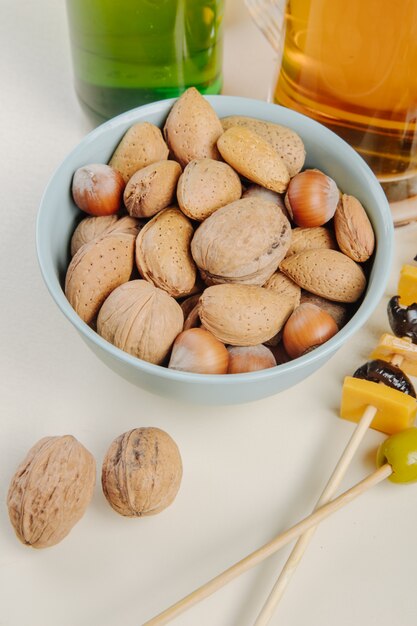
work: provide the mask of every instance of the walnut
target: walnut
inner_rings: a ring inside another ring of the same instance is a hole
[[[45,437],[32,447],[14,475],[10,484],[7,501],[10,520],[20,541],[35,548],[45,548],[56,544],[62,540],[82,517],[92,497],[95,483],[95,460],[89,451],[71,435],[56,437]]]
[[[139,517],[158,513],[170,505],[176,497],[182,477],[182,461],[177,445],[167,433],[157,428],[146,427],[131,430],[121,435],[112,442],[103,462],[102,473],[102,485],[104,494],[112,508],[121,515],[132,517]]]

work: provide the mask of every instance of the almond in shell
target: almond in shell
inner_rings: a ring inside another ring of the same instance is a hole
[[[112,232],[82,246],[73,257],[67,270],[65,282],[65,294],[71,305],[84,322],[91,324],[107,296],[117,287],[130,279],[134,265],[135,234],[121,232]]]
[[[301,288],[283,273],[278,271],[272,275],[264,285],[264,288],[271,290],[279,296],[281,301],[281,306],[284,314],[286,309],[287,314],[284,323],[285,323],[288,318],[296,307],[300,304],[301,292]],[[281,332],[279,332],[269,340],[266,344],[276,346],[281,340]]]
[[[136,240],[136,263],[141,276],[174,297],[181,297],[189,294],[195,285],[197,270],[190,253],[190,244],[194,231],[191,223],[178,208],[169,208],[160,212],[143,227]]]
[[[222,134],[217,143],[218,148],[223,159],[240,174],[249,180],[266,188],[279,193],[284,192],[289,184],[290,178],[287,168],[275,149],[266,141],[256,133],[244,127],[236,127],[230,128]]]
[[[199,312],[202,325],[218,339],[226,344],[241,346],[252,346],[266,341],[278,333],[288,316],[287,308],[282,306],[280,297],[272,291],[253,285],[223,284],[209,287],[204,291],[200,299],[200,308]]]
[[[307,228],[297,227],[292,230],[291,244],[286,255],[287,257],[307,249],[318,249],[325,248],[337,250],[338,246],[333,233],[325,226]]]
[[[266,200],[255,198],[244,198],[219,209],[202,223],[196,231],[191,243],[191,250],[194,260],[206,279],[212,284],[231,282],[262,285],[274,272],[285,255],[290,244],[291,232],[290,224],[278,207],[273,203]]]
[[[138,170],[151,164],[168,158],[169,150],[164,140],[160,129],[156,126],[148,122],[140,122],[130,127],[121,140],[109,161],[109,165],[121,173],[126,184],[131,176]]]
[[[176,161],[168,160],[163,160],[152,164],[135,172],[128,182],[124,191],[124,203],[129,214],[135,217],[151,217],[170,205],[175,197],[177,183],[182,171],[180,166]]]
[[[220,156],[216,144],[218,139],[223,132],[223,128],[216,113],[207,100],[193,87],[186,90],[174,104],[167,118],[164,129],[164,135],[170,150],[176,160],[184,167],[192,160],[203,158],[219,159]]]
[[[342,252],[355,261],[360,262],[364,262],[369,259],[373,253],[375,245],[375,238],[373,229],[369,219],[361,203],[353,196],[343,194],[335,213],[334,218],[334,224],[337,241]]]
[[[97,332],[105,339],[117,347],[132,355],[154,364],[161,364],[167,355],[177,335],[182,331],[184,318],[180,305],[170,296],[166,292],[143,280],[133,280],[115,289],[106,300],[100,310],[97,320]]]
[[[12,478],[8,492],[7,503],[10,520],[20,541],[35,548],[44,548],[55,545],[63,539],[81,518],[92,498],[95,482],[95,461],[90,452],[72,436],[47,437],[43,438],[32,447]]]
[[[183,213],[193,220],[203,221],[219,208],[239,199],[242,193],[242,188],[240,180],[236,172],[226,163],[210,159],[192,160],[186,167],[178,182],[177,197],[179,206]]]
[[[360,266],[341,252],[329,249],[313,249],[300,252],[284,259],[280,265],[280,270],[284,273],[302,288],[315,294],[333,301],[349,303],[357,301],[363,293],[366,287],[366,278]]]
[[[84,244],[108,234],[117,232],[129,234],[136,236],[140,226],[138,220],[127,216],[119,218],[115,215],[110,216],[88,217],[83,219],[76,228],[71,239],[71,255],[73,256]]]
[[[303,142],[301,138],[296,132],[291,129],[281,125],[254,118],[242,116],[229,116],[221,120],[224,130],[236,126],[247,128],[257,134],[273,146],[287,167],[290,177],[294,176],[302,169],[305,159],[305,150]]]
[[[282,211],[287,219],[290,220],[290,219],[286,206],[285,208],[284,196],[259,185],[255,184],[250,184],[245,190],[242,195],[242,198],[252,197],[261,198],[265,200],[268,200],[276,204]]]

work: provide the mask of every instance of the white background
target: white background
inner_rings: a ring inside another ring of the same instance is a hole
[[[54,305],[42,282],[35,254],[35,219],[42,191],[56,166],[91,127],[73,93],[64,3],[53,0],[0,0],[0,152],[0,299],[0,626],[137,626],[310,512],[354,427],[336,418],[343,377],[364,362],[380,334],[388,329],[385,311],[386,297],[365,327],[318,373],[287,392],[250,405],[213,408],[183,405],[148,394],[119,378],[96,359]],[[417,619],[416,567],[417,485],[397,486],[385,482],[321,525],[271,624],[337,626],[415,626]],[[84,518],[60,545],[41,552],[19,544],[9,523],[5,501],[10,478],[29,448],[42,436],[72,433],[94,453],[99,467],[110,441],[127,429],[150,424],[165,429],[177,441],[183,457],[184,477],[176,502],[160,515],[137,520],[121,518],[109,508],[97,483],[94,498]],[[266,99],[274,72],[273,52],[257,31],[239,0],[229,0],[225,39],[225,93]],[[178,618],[178,626],[244,626],[252,624],[288,550],[283,551]],[[396,256],[386,295],[395,293],[398,270],[417,253],[416,229],[408,228],[396,232]],[[375,449],[384,436],[369,431],[345,481],[345,488],[373,470]]]

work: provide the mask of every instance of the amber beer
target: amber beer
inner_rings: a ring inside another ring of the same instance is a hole
[[[415,196],[415,215],[417,216],[417,0],[287,0],[282,63],[274,93],[275,102],[297,110],[314,118],[328,126],[356,148],[377,175],[390,201],[400,201]]]

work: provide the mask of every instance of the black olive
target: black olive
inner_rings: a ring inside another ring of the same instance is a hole
[[[399,303],[399,296],[394,296],[389,301],[387,309],[388,317],[391,328],[395,335],[402,337],[409,337],[413,343],[417,344],[417,303],[414,303],[407,307],[402,307]]]
[[[413,384],[405,373],[398,367],[390,363],[377,358],[376,360],[369,361],[356,370],[353,376],[357,378],[365,379],[374,382],[378,383],[380,382],[386,385],[411,396],[415,398],[416,394]]]

